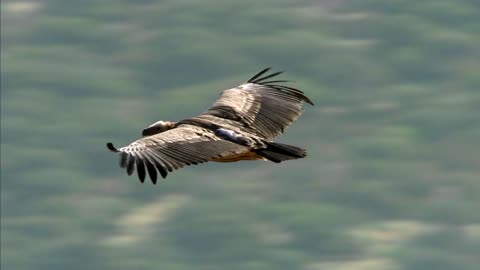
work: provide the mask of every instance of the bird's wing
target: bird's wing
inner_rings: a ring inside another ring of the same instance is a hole
[[[283,72],[277,72],[267,75],[263,75],[271,69],[269,68],[263,70],[254,76],[245,83],[235,88],[225,90],[220,97],[209,110],[200,116],[213,116],[236,121],[241,127],[247,127],[252,130],[258,135],[266,139],[272,139],[280,134],[298,118],[303,111],[303,103],[306,102],[312,105],[314,103],[299,90],[291,87],[277,84],[288,81],[280,80],[267,80],[282,73]]]
[[[106,146],[112,151],[120,153],[120,166],[126,169],[128,175],[132,174],[136,168],[139,179],[143,184],[147,171],[153,183],[156,183],[157,177],[157,170],[164,179],[168,173],[188,165],[194,165],[205,162],[215,158],[220,158],[232,155],[248,152],[248,148],[231,142],[218,137],[212,132],[197,126],[189,125],[182,125],[178,127],[158,134],[140,139],[124,147],[117,149],[110,142]]]

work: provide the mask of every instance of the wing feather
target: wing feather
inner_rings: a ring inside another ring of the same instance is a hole
[[[142,159],[140,154],[139,157],[135,159],[137,169],[137,173],[140,180],[143,183],[145,179],[145,168],[143,160],[143,157]]]
[[[153,162],[155,166],[160,173],[161,177],[164,178],[167,176],[167,172],[166,168],[159,163],[158,160],[154,159]]]
[[[150,154],[153,156],[158,163],[158,165],[165,169],[169,172],[171,172],[176,169],[173,164],[172,164],[163,157],[152,151]],[[164,178],[167,176],[165,175],[166,176],[162,178]]]
[[[283,71],[279,71],[281,72],[276,72],[261,78],[255,80],[251,80],[251,79],[247,82],[250,82],[260,84],[261,82],[265,80],[279,75],[283,73]]]
[[[163,179],[170,172],[188,165],[194,165],[209,161],[213,159],[234,154],[240,154],[250,151],[250,149],[223,139],[217,136],[211,131],[198,126],[185,124],[178,127],[149,137],[145,137],[117,150],[110,143],[109,148],[116,152],[120,152],[120,163],[121,167],[126,168],[127,174],[131,175],[136,168],[138,177],[143,184],[147,173],[154,184],[157,180],[157,169]]]
[[[253,133],[266,139],[271,139],[279,135],[299,117],[303,111],[303,106],[305,102],[313,105],[313,102],[301,91],[292,87],[276,84],[285,81],[281,80],[265,81],[280,74],[283,72],[276,72],[268,75],[264,75],[271,69],[267,68],[258,73],[245,83],[235,88],[225,90],[220,97],[209,110],[200,116],[213,116],[235,121],[236,126],[240,128],[249,128]]]
[[[256,74],[251,78],[247,81],[249,82],[253,82],[262,75],[267,72],[271,69],[271,67],[267,67],[269,68],[266,68]]]
[[[133,174],[134,169],[135,159],[133,156],[129,155],[130,158],[129,158],[127,166],[126,171],[129,176]]]
[[[153,163],[149,160],[147,161],[145,161],[145,162],[149,176],[151,179],[152,183],[156,184],[157,180],[157,172]]]
[[[126,168],[128,163],[129,157],[130,156],[126,153],[122,152],[120,154],[120,167],[122,168]]]

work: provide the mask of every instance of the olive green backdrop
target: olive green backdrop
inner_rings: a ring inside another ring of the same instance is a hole
[[[319,1],[228,1],[74,0],[1,1],[1,269],[102,269],[231,270],[242,269],[417,270],[478,269],[480,260],[480,6],[476,0],[368,1],[329,0]],[[288,72],[281,77],[297,81],[290,85],[303,89],[315,102],[279,141],[308,148],[308,158],[279,164],[255,162],[193,166],[176,172],[156,185],[139,183],[135,177],[128,177],[118,166],[117,156],[107,151],[105,143],[112,140],[118,147],[139,138],[142,129],[156,120],[178,120],[204,112],[223,90],[238,85],[268,65]]]

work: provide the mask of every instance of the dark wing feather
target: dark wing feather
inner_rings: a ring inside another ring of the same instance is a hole
[[[136,161],[137,173],[140,180],[143,183],[145,179],[145,168],[143,158],[136,158],[135,161]]]
[[[269,68],[263,70],[254,76],[245,83],[235,88],[225,90],[220,97],[209,110],[200,116],[213,116],[236,121],[239,128],[246,127],[253,131],[257,135],[267,139],[271,139],[279,135],[299,117],[303,111],[303,106],[304,102],[313,105],[313,102],[299,90],[291,87],[275,84],[284,80],[267,80],[282,73],[283,72],[276,72],[268,75],[264,75],[271,69]]]
[[[248,82],[256,82],[254,81],[265,73],[269,71],[271,68],[272,67],[267,67],[269,68],[266,68],[262,70],[249,79]]]
[[[153,184],[156,184],[157,180],[157,172],[155,168],[154,162],[149,159],[148,158],[148,162],[145,162],[146,168],[147,166],[147,171]]]
[[[135,162],[135,158],[133,158],[130,154],[129,156],[129,160],[127,166],[126,171],[129,176],[133,174]]]
[[[176,128],[151,136],[140,139],[124,147],[117,149],[109,142],[108,147],[112,151],[120,153],[120,163],[121,167],[126,168],[128,174],[131,175],[136,167],[139,180],[143,183],[147,172],[154,184],[157,181],[157,169],[163,179],[168,173],[176,169],[179,169],[187,165],[194,165],[209,161],[214,158],[224,157],[234,154],[238,154],[250,151],[248,148],[222,139],[218,137],[211,131],[197,126],[184,124]]]

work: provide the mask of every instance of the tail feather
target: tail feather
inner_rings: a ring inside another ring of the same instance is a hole
[[[256,150],[256,153],[275,163],[279,163],[283,161],[288,160],[302,158],[306,157],[306,150],[298,147],[274,142],[268,142],[266,148]]]

